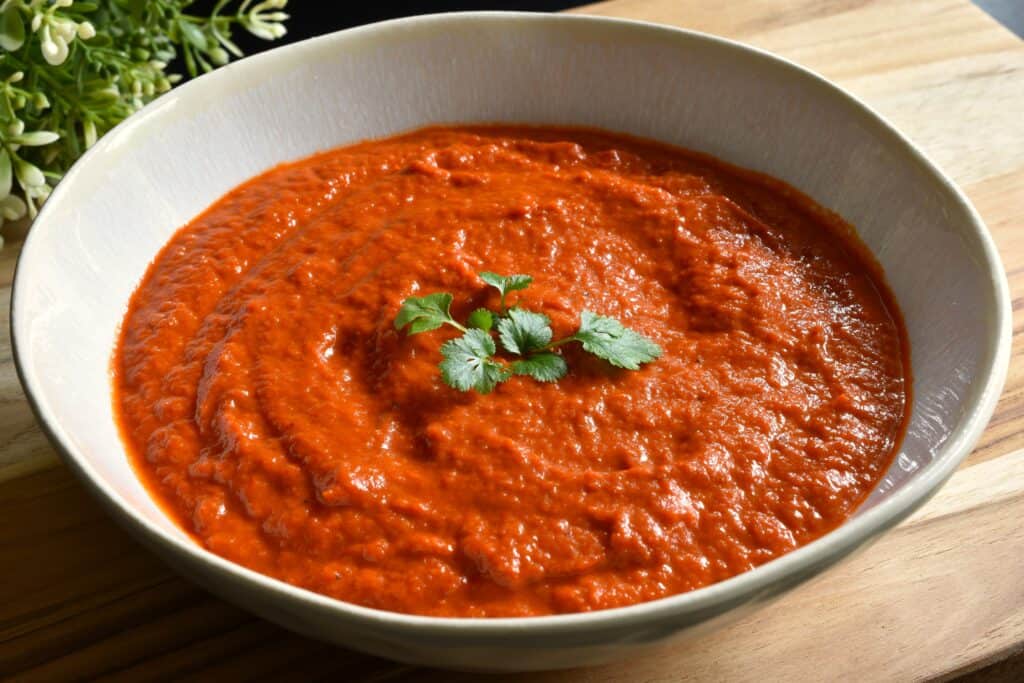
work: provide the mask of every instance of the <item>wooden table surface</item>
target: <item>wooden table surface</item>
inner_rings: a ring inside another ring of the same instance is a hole
[[[681,648],[668,649],[639,661],[540,676],[548,681],[733,680],[871,680],[946,679],[984,667],[994,677],[1024,681],[1020,654],[1024,649],[1024,348],[1024,54],[1023,42],[965,0],[615,0],[576,11],[657,21],[727,36],[776,52],[824,74],[867,101],[916,142],[966,191],[993,232],[1009,276],[1014,305],[1014,346],[1007,388],[977,449],[938,496],[913,517],[860,555],[738,624]],[[34,422],[18,384],[12,363],[5,302],[0,313],[0,675],[36,681],[100,677],[111,680],[200,679],[464,680],[469,677],[408,667],[305,640],[227,604],[178,577],[114,526],[58,461]],[[0,250],[0,286],[8,303],[17,246]]]

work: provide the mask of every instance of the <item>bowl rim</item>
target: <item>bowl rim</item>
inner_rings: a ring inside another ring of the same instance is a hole
[[[492,11],[427,14],[388,20],[338,31],[279,47],[235,62],[173,89],[115,127],[73,165],[41,210],[21,249],[12,283],[10,329],[14,365],[28,402],[41,428],[62,459],[119,522],[150,547],[178,556],[227,580],[244,582],[246,588],[270,593],[314,611],[396,631],[483,638],[580,634],[640,625],[711,610],[739,599],[751,600],[805,571],[840,559],[913,513],[949,478],[979,438],[993,412],[1008,373],[1011,337],[1011,308],[1008,284],[995,244],[981,217],[965,195],[923,152],[877,112],[844,89],[812,71],[776,54],[730,39],[652,22],[590,15]],[[215,555],[188,538],[175,536],[149,521],[97,473],[86,457],[77,453],[56,417],[36,397],[45,393],[23,355],[18,310],[25,289],[19,285],[34,259],[34,246],[43,230],[50,229],[47,219],[77,176],[85,173],[92,160],[145,123],[171,102],[199,98],[244,70],[254,72],[275,61],[300,63],[328,45],[357,39],[372,40],[400,29],[450,23],[510,23],[531,28],[558,28],[570,25],[622,30],[641,36],[659,37],[725,48],[741,58],[756,60],[790,73],[840,97],[854,114],[936,183],[968,216],[967,230],[978,240],[996,304],[995,316],[988,323],[987,345],[980,368],[985,381],[972,384],[963,402],[970,409],[919,476],[873,507],[859,513],[819,539],[746,572],[696,590],[627,606],[589,612],[542,616],[489,618],[420,616],[365,607],[319,594],[259,573]]]

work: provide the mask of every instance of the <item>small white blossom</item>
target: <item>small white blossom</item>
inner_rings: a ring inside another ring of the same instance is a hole
[[[59,36],[69,43],[76,37],[78,30],[78,24],[70,19],[62,17],[53,17],[50,21],[51,30],[55,36]]]
[[[51,26],[47,24],[42,27],[40,32],[41,46],[41,51],[44,58],[50,65],[56,66],[62,64],[67,58],[69,51],[67,40],[61,34],[53,35],[51,32]]]
[[[273,40],[286,35],[286,29],[282,22],[288,19],[289,15],[283,12],[270,12],[266,10],[276,10],[284,8],[288,0],[262,0],[246,13],[243,20],[243,24],[248,31],[257,37],[266,40]],[[244,3],[240,11],[244,11],[248,3]]]
[[[92,23],[88,21],[84,21],[78,25],[77,30],[78,37],[83,40],[87,40],[96,36],[96,30]]]
[[[39,168],[32,164],[22,159],[18,159],[15,164],[15,174],[23,188],[28,192],[36,188],[40,188],[46,184],[45,176]]]

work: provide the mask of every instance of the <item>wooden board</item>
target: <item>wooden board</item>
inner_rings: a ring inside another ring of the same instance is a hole
[[[966,190],[993,232],[1009,274],[1014,306],[1014,348],[1007,388],[978,448],[940,494],[915,516],[860,555],[752,617],[684,648],[602,668],[544,675],[540,679],[567,683],[631,680],[801,680],[947,678],[998,662],[1024,649],[1024,499],[1024,218],[1024,43],[965,0],[614,0],[575,11],[657,21],[715,33],[774,51],[822,73],[866,100],[903,130]],[[181,580],[117,529],[60,465],[35,424],[15,378],[7,329],[9,308],[0,306],[0,567],[0,672],[31,681],[101,676],[119,681],[185,676],[211,680],[305,678],[460,680],[469,678],[406,667],[308,641],[246,614]],[[17,247],[0,250],[0,295],[7,302]],[[1023,676],[1015,658],[990,670],[1010,679]]]

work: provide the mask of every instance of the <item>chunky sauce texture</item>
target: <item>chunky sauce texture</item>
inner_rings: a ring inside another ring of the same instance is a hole
[[[135,467],[161,505],[206,549],[257,571],[342,600],[385,610],[444,616],[526,616],[613,608],[696,589],[753,568],[821,536],[847,519],[884,473],[903,433],[910,391],[906,336],[880,272],[843,222],[783,183],[681,149],[592,130],[518,127],[439,127],[341,148],[275,168],[233,190],[175,235],[150,268],[130,303],[114,360],[115,403]],[[666,353],[637,372],[622,371],[567,346],[570,375],[552,385],[517,376],[486,396],[452,390],[438,376],[439,344],[457,333],[449,329],[410,337],[394,331],[393,320],[403,298],[438,291],[454,293],[457,318],[498,299],[475,275],[483,270],[534,275],[531,287],[510,297],[551,316],[556,337],[573,333],[583,308],[614,317],[658,343]]]

